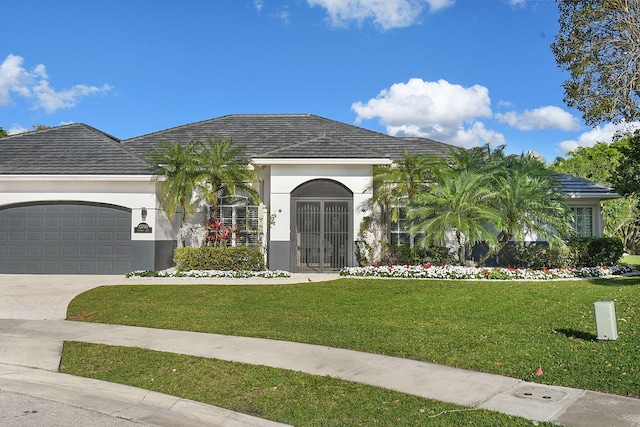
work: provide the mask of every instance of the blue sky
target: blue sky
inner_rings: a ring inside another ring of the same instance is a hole
[[[609,140],[617,127],[608,124],[594,130],[584,125],[579,113],[564,106],[562,83],[567,76],[557,68],[549,46],[557,33],[558,8],[554,0],[200,0],[186,2],[127,0],[67,0],[63,2],[20,0],[5,6],[0,34],[0,126],[12,133],[28,130],[35,124],[56,125],[82,122],[123,139],[218,116],[241,113],[311,113],[380,132],[403,136],[422,136],[465,147],[486,143],[507,145],[508,153],[536,150],[549,162],[575,147]]]

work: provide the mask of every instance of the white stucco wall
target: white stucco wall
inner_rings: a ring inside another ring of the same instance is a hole
[[[367,189],[371,182],[371,165],[361,164],[278,164],[270,166],[270,181],[268,199],[271,214],[275,216],[275,222],[271,230],[271,241],[290,241],[290,214],[291,192],[300,185],[313,179],[329,179],[341,183],[353,193],[354,199],[353,205],[354,209],[353,226],[356,233],[363,218],[367,213],[361,210],[362,203],[371,197],[371,190]]]
[[[602,209],[601,204],[599,198],[588,198],[573,198],[567,199],[567,205],[571,208],[592,208],[592,224],[593,228],[592,231],[593,235],[598,237],[603,236],[604,232],[604,223]]]
[[[157,194],[160,184],[156,183],[151,176],[71,175],[54,176],[40,175],[1,175],[0,180],[0,207],[19,203],[57,201],[75,201],[110,204],[131,209],[132,221],[132,240],[175,240],[175,235],[174,227],[170,224],[161,208]],[[145,222],[152,227],[152,233],[134,233],[133,228],[142,221],[142,208],[146,208],[147,214]]]

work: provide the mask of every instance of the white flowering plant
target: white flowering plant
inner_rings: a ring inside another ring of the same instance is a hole
[[[434,266],[429,264],[423,265],[404,265],[382,266],[351,267],[343,268],[340,272],[340,276],[365,277],[398,278],[454,279],[471,279],[480,280],[484,279],[503,280],[543,280],[577,278],[591,278],[608,277],[636,273],[635,267],[626,265],[593,267],[588,267],[576,269],[546,269],[538,270],[526,269],[469,267],[449,265]]]
[[[161,271],[135,271],[127,274],[126,277],[166,277],[170,278],[179,277],[202,278],[251,278],[255,277],[264,278],[287,278],[291,276],[290,272],[279,270],[250,271],[242,270],[238,271],[226,270],[198,270],[180,271],[173,268]]]

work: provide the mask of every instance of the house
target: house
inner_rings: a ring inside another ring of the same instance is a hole
[[[153,170],[145,160],[146,153],[164,143],[186,143],[195,138],[217,137],[241,145],[254,163],[259,177],[257,185],[261,203],[257,210],[236,199],[227,206],[228,220],[251,219],[265,237],[269,268],[291,271],[330,271],[355,264],[355,241],[361,222],[369,213],[364,207],[371,194],[372,166],[390,164],[401,159],[404,153],[447,156],[452,146],[424,138],[397,138],[314,115],[297,114],[293,115],[230,115],[176,127],[122,141],[85,124],[73,124],[0,138],[0,273],[120,274],[136,270],[160,270],[170,266],[179,231],[179,222],[168,220],[160,205],[161,182],[154,180]],[[586,234],[601,235],[603,227],[599,201],[617,196],[608,187],[563,175],[569,202],[576,212],[580,229]]]

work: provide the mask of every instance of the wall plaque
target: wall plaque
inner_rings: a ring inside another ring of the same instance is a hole
[[[150,227],[147,223],[143,222],[141,222],[135,227],[134,228],[134,233],[152,233],[152,227]]]

